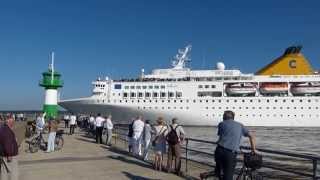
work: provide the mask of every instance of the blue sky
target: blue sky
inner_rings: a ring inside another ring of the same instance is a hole
[[[54,50],[56,54],[56,69],[62,73],[65,84],[62,90],[62,98],[68,98],[81,97],[90,95],[91,89],[91,81],[98,76],[110,76],[114,78],[137,76],[143,67],[147,72],[154,68],[170,66],[170,57],[175,55],[177,49],[185,46],[190,43],[193,47],[191,56],[192,60],[191,67],[195,69],[213,68],[217,61],[224,61],[227,67],[239,68],[244,72],[254,72],[282,54],[285,48],[291,45],[299,44],[303,45],[303,52],[315,68],[320,69],[320,10],[320,1],[277,0],[261,1],[246,1],[178,0],[174,1],[168,0],[155,1],[151,0],[138,1],[126,0],[102,0],[92,1],[82,0],[54,1],[44,0],[16,1],[0,1],[0,81],[2,85],[0,96],[0,110],[27,109],[40,109],[42,105],[44,90],[37,85],[42,73],[48,67],[50,51]]]

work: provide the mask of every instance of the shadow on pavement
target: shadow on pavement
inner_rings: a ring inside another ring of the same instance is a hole
[[[108,158],[121,161],[126,163],[136,165],[147,168],[151,169],[152,167],[148,164],[144,162],[142,162],[138,160],[134,159],[134,160],[123,156],[111,155],[112,156],[108,156]],[[117,153],[119,152],[115,152],[113,153]],[[120,152],[119,154],[121,154]]]
[[[122,173],[131,180],[161,180],[159,179],[153,179],[147,178],[140,176],[135,175],[131,173],[123,171]]]
[[[96,143],[95,140],[90,140],[86,138],[77,137],[74,139],[78,140],[91,143]]]

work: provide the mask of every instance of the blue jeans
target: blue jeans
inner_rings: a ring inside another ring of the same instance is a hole
[[[53,152],[54,150],[55,140],[56,132],[50,132],[48,138],[47,152]]]

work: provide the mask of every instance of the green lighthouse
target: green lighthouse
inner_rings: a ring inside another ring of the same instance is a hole
[[[56,118],[58,114],[58,106],[57,102],[58,94],[58,88],[60,88],[64,85],[60,78],[62,76],[58,72],[54,70],[54,52],[52,52],[51,57],[52,62],[49,66],[49,67],[48,71],[42,73],[43,78],[40,82],[39,84],[40,86],[45,88],[45,102],[43,106],[43,110],[46,114],[46,119],[51,118]]]

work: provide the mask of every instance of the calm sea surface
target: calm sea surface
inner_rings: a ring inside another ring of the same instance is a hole
[[[301,153],[313,154],[320,156],[320,128],[285,128],[277,127],[273,128],[265,127],[248,127],[250,130],[255,132],[256,138],[256,143],[258,148],[261,148],[274,150],[291,151]],[[184,127],[188,137],[212,141],[216,141],[218,139],[217,132],[217,127]],[[243,145],[249,145],[247,139],[243,139]],[[205,149],[211,150],[204,147],[201,147]],[[212,153],[214,150],[212,148]]]

